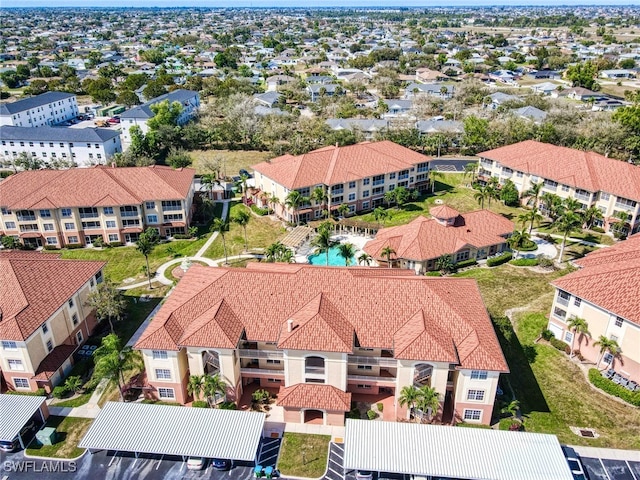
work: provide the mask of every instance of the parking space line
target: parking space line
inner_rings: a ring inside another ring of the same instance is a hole
[[[111,460],[108,465],[110,467],[114,461],[116,459],[117,455],[118,452],[115,452],[111,459]]]
[[[158,469],[164,457],[164,454],[162,454],[160,459],[159,459],[157,464],[155,470],[159,470]]]
[[[626,464],[628,468],[631,473],[632,477],[636,480],[640,480],[629,463],[629,461],[625,460],[625,464]]]
[[[600,459],[599,457],[598,460],[601,465],[603,469],[604,474],[606,475],[607,479],[611,480],[611,478],[608,473],[607,469],[602,461],[601,457]]]

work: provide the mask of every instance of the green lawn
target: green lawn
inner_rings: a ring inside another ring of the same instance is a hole
[[[40,445],[34,440],[25,453],[36,456],[59,458],[75,458],[81,455],[85,450],[77,447],[78,444],[92,423],[92,419],[69,417],[50,416],[47,421],[45,426],[50,427],[55,427],[58,433],[58,442],[53,445]]]
[[[317,435],[293,433],[284,433],[283,441],[277,467],[284,476],[290,476],[312,478],[317,478],[323,475],[327,466],[329,443],[332,437],[324,435]]]
[[[67,400],[57,401],[54,400],[51,404],[51,406],[60,407],[72,407],[70,408],[78,407],[87,403],[92,395],[93,391],[81,394],[80,394],[73,398]]]
[[[252,214],[246,229],[249,250],[256,249],[262,249],[282,238],[286,235],[286,231],[282,226],[281,222],[271,220],[268,216],[260,217]],[[228,256],[240,255],[244,250],[244,229],[230,220],[230,230],[225,234],[225,238]],[[222,237],[219,235],[206,252],[204,256],[213,259],[219,259],[224,257]],[[235,212],[241,209],[248,209],[240,202],[232,204],[229,218],[232,218]]]
[[[608,235],[595,232],[588,230],[586,231],[571,233],[570,238],[578,239],[588,241],[586,242],[599,243],[605,245],[612,245],[616,242],[613,238]],[[558,234],[558,232],[551,228],[551,222],[542,222],[537,229],[538,232],[550,234]]]
[[[274,156],[269,152],[253,151],[208,150],[196,150],[188,152],[194,160],[193,167],[200,173],[208,173],[203,164],[212,160],[219,160],[220,164],[221,174],[229,176],[237,176],[240,169],[245,169],[251,172],[251,166],[271,158]]]

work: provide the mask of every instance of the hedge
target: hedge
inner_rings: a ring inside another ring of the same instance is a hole
[[[53,394],[54,398],[59,399],[64,398],[68,392],[67,388],[61,385],[54,387],[52,394]]]
[[[510,261],[509,263],[515,266],[536,266],[539,264],[539,260],[536,258],[518,258],[520,259],[515,259]]]
[[[173,238],[177,240],[180,239],[191,239],[192,237],[191,235],[178,233],[173,235]]]
[[[599,370],[595,368],[591,368],[588,373],[588,376],[591,383],[598,388],[627,402],[635,406],[640,407],[640,391],[632,392],[626,388],[613,382],[613,381],[602,376]]]
[[[261,216],[264,216],[268,214],[269,213],[268,209],[264,208],[261,208],[254,204],[252,204],[251,207],[250,207],[253,212]]]
[[[531,241],[528,242],[518,247],[517,250],[522,251],[533,251],[537,250],[538,246],[535,242]]]
[[[209,405],[207,401],[197,400],[199,401],[193,401],[192,403],[192,407],[197,408],[209,408]]]
[[[59,250],[59,247],[58,247],[54,245],[46,245],[42,248],[44,248],[44,250]]]
[[[111,242],[107,245],[110,247],[118,247],[123,245],[123,243],[118,241],[113,241],[115,242]]]
[[[468,259],[470,260],[465,260],[457,263],[453,266],[457,269],[463,268],[475,265],[477,265],[477,261],[474,259]]]
[[[570,346],[561,340],[558,339],[554,337],[549,340],[549,341],[551,345],[555,348],[568,354],[570,353]]]
[[[600,227],[595,226],[590,229],[593,231],[599,233],[605,233],[605,231],[604,229]]]
[[[72,244],[67,244],[66,247],[68,249],[77,249],[85,247],[81,244],[77,243],[70,243]]]
[[[425,273],[425,276],[436,277],[440,277],[441,275],[442,274],[438,271],[429,271]]]
[[[497,256],[488,259],[487,262],[487,266],[491,267],[500,265],[507,262],[512,259],[512,253],[510,252],[503,252],[503,253]]]
[[[17,395],[40,396],[45,396],[47,395],[44,388],[40,388],[35,391],[15,391],[11,390],[4,393],[10,394]]]

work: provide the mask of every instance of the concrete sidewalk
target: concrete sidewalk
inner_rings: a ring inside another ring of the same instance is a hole
[[[48,406],[50,414],[56,416],[88,418],[95,418],[101,410],[98,403],[103,393],[109,382],[109,379],[103,378],[94,391],[87,403],[78,407],[57,407],[49,402]]]
[[[640,463],[640,450],[625,450],[605,448],[600,448],[584,446],[580,446],[568,445],[573,449],[582,457],[593,458],[600,458],[618,460],[636,461]]]

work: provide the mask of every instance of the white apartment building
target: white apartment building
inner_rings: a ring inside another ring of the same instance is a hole
[[[9,164],[23,152],[32,157],[41,159],[47,163],[55,163],[56,161],[71,162],[76,166],[85,167],[107,163],[114,154],[122,151],[119,131],[102,128],[72,128],[44,126],[36,129],[27,127],[1,126],[0,131],[1,146],[0,155],[4,164]]]
[[[73,119],[79,115],[76,95],[62,92],[47,92],[40,95],[10,103],[3,102],[0,106],[0,125],[6,125],[29,128],[55,125]]]
[[[603,218],[594,224],[608,230],[618,220],[614,217],[620,212],[626,212],[628,227],[623,231],[633,233],[640,231],[640,167],[591,152],[587,152],[529,140],[484,152],[479,153],[479,180],[485,181],[492,177],[498,178],[502,185],[509,178],[521,194],[527,191],[534,184],[543,182],[543,193],[551,193],[563,198],[572,198],[582,203],[584,208],[595,206],[602,212]],[[544,211],[542,203],[539,207]]]
[[[177,125],[183,125],[195,116],[200,105],[200,100],[198,92],[183,89],[179,89],[157,97],[141,105],[136,106],[124,112],[120,115],[121,123],[121,133],[123,142],[128,143],[131,141],[130,128],[137,125],[145,135],[148,131],[147,121],[155,115],[150,107],[155,104],[165,101],[170,103],[179,102],[182,106],[182,111],[177,120]]]
[[[280,201],[275,210],[277,215],[288,221],[295,221],[298,216],[301,222],[321,218],[325,208],[330,211],[337,209],[342,204],[347,204],[351,213],[370,210],[382,204],[384,193],[399,187],[411,189],[424,190],[428,189],[428,175],[430,158],[389,141],[367,142],[343,147],[334,146],[326,147],[299,156],[285,155],[253,166],[255,173],[255,187],[259,190],[253,193],[254,200],[261,206],[267,206],[271,197],[276,196]],[[300,206],[296,212],[285,205],[285,200],[290,191],[297,190],[307,199],[318,185],[323,188],[329,197],[325,204],[310,201]]]

